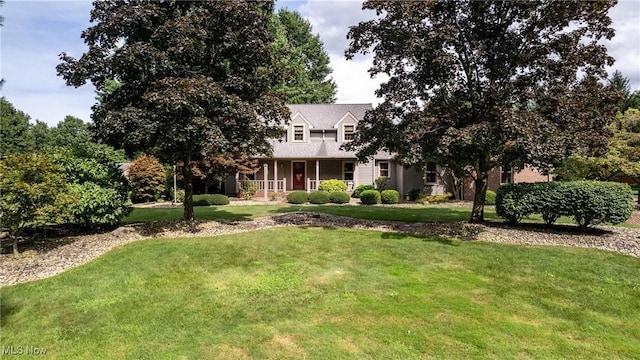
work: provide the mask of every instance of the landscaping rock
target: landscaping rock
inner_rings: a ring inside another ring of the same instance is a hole
[[[0,287],[50,277],[94,259],[114,248],[140,239],[165,237],[170,238],[215,236],[225,234],[231,234],[267,228],[290,226],[307,226],[340,227],[410,234],[420,236],[434,236],[467,240],[477,240],[524,245],[545,245],[574,246],[607,250],[638,257],[640,256],[640,229],[633,229],[617,227],[598,227],[586,233],[580,232],[576,226],[561,226],[547,227],[535,224],[531,225],[509,226],[501,224],[470,224],[465,222],[451,223],[407,223],[358,219],[318,213],[296,212],[254,219],[250,221],[185,221],[153,222],[124,226],[107,233],[82,236],[74,236],[52,239],[37,239],[33,241],[33,248],[17,256],[7,254],[0,256]]]

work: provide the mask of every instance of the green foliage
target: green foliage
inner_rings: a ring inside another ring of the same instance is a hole
[[[240,195],[243,199],[248,200],[252,199],[255,195],[259,188],[258,184],[254,181],[246,179],[240,181]]]
[[[329,202],[330,200],[330,193],[327,191],[319,190],[321,191],[315,191],[310,193],[308,197],[310,203],[315,204],[325,204]]]
[[[572,216],[579,227],[583,228],[602,223],[617,224],[623,222],[631,216],[634,206],[634,199],[629,185],[612,182],[584,181],[574,181],[572,182],[529,183],[513,184],[505,184],[498,189],[496,201],[496,210],[497,214],[513,224],[517,223],[524,217],[534,214],[541,214],[547,224],[552,224],[561,216]]]
[[[129,189],[128,182],[117,165],[123,158],[123,154],[106,145],[88,142],[83,147],[56,147],[47,149],[47,155],[55,163],[62,167],[66,180],[69,184],[66,188],[66,194],[72,198],[60,214],[65,218],[60,222],[82,225],[100,224],[111,225],[116,224],[130,212],[129,203]]]
[[[602,70],[611,60],[602,41],[613,33],[608,11],[616,2],[599,2],[597,9],[580,1],[543,1],[510,2],[461,0],[445,2],[428,2],[425,6],[409,5],[401,1],[366,1],[362,9],[375,11],[379,16],[351,27],[346,37],[351,41],[345,55],[351,60],[357,54],[373,54],[373,66],[369,69],[370,75],[384,74],[390,77],[376,92],[384,100],[361,121],[354,140],[345,145],[346,150],[357,151],[358,160],[366,160],[380,150],[392,151],[403,164],[420,166],[431,160],[475,173],[476,193],[471,222],[483,221],[484,194],[490,170],[499,166],[526,164],[545,171],[578,150],[597,153],[606,148],[609,135],[608,125],[615,120],[620,92],[605,82],[607,73]],[[553,14],[553,16],[532,16],[532,14]]]
[[[617,126],[613,127],[613,136],[609,141],[606,153],[599,156],[588,156],[580,154],[574,154],[567,159],[553,171],[561,180],[598,180],[607,181],[622,177],[632,177],[640,174],[640,111],[630,108],[623,114],[619,114]]]
[[[30,131],[30,127],[29,123],[30,117],[22,111],[15,109],[13,105],[3,97],[0,100],[0,137],[2,143],[0,147],[0,157],[15,154],[35,151],[35,143]]]
[[[43,155],[37,154],[17,154],[8,156],[0,161],[0,188],[2,192],[0,199],[0,226],[7,229],[14,241],[13,246],[14,253],[18,253],[17,239],[24,227],[32,227],[44,225],[58,219],[62,197],[66,183],[62,168]]]
[[[343,181],[335,179],[331,179],[329,180],[322,180],[319,185],[318,188],[319,191],[325,191],[329,192],[340,191],[345,191],[347,190],[347,186]]]
[[[220,194],[205,194],[203,195],[193,195],[194,206],[199,206],[220,205],[229,205],[229,199],[227,196]]]
[[[419,196],[416,200],[416,202],[424,204],[433,203],[438,203],[445,202],[451,199],[454,196],[450,193],[449,193],[429,195],[423,192]]]
[[[360,198],[361,204],[367,205],[371,205],[380,204],[381,202],[381,196],[379,191],[375,190],[365,190],[360,194]]]
[[[132,189],[132,198],[133,202],[151,202],[157,200],[163,192],[165,188],[166,173],[164,168],[156,157],[149,155],[143,154],[134,160],[129,168],[128,178]]]
[[[80,119],[76,117],[67,115],[62,122],[60,122],[54,127],[49,130],[48,143],[50,146],[59,147],[81,148],[91,142],[91,135],[89,129],[89,125],[85,123]]]
[[[90,81],[100,92],[100,100],[94,107],[92,129],[96,138],[131,153],[150,150],[164,162],[189,164],[203,159],[206,154],[238,154],[253,157],[271,152],[270,139],[282,135],[281,121],[290,116],[280,93],[273,91],[284,75],[278,57],[274,55],[270,45],[274,39],[268,29],[274,8],[274,2],[205,1],[135,2],[110,0],[93,3],[91,26],[82,33],[88,50],[78,59],[62,52],[57,70],[69,86],[81,86]],[[187,221],[193,219],[192,194],[193,174],[188,165],[184,174],[185,189],[184,216]],[[119,81],[120,85],[109,87],[108,79]]]
[[[295,204],[302,204],[306,203],[309,199],[309,195],[307,192],[303,191],[294,191],[289,193],[288,193],[286,198],[288,203]]]
[[[422,196],[427,196],[428,194],[421,188],[412,188],[408,193],[409,198],[411,201],[415,201]]]
[[[380,177],[379,177],[375,180],[376,188],[378,191],[382,191],[388,189],[390,189],[390,184],[391,182],[389,178],[387,177],[382,176]]]
[[[355,198],[359,198],[361,193],[366,190],[375,190],[375,186],[362,184],[363,185],[358,185],[354,190],[352,194],[352,197]]]
[[[486,194],[485,195],[485,205],[495,205],[496,203],[496,196],[497,196],[496,192],[495,192],[491,190],[487,190]]]
[[[388,190],[383,190],[380,194],[381,198],[381,202],[384,204],[396,204],[400,202],[400,195],[398,191],[396,190],[390,189],[386,189]]]
[[[350,201],[350,197],[348,193],[344,191],[335,191],[330,193],[330,202],[333,203],[340,204],[349,203]]]
[[[183,189],[177,189],[176,194],[176,200],[178,203],[182,203],[184,201],[185,195],[185,190]],[[172,198],[173,200],[173,197]]]
[[[118,223],[131,212],[131,207],[126,204],[121,193],[116,188],[104,187],[91,182],[86,182],[82,183],[74,183],[67,185],[66,193],[73,199],[61,212],[65,217],[65,222],[80,225],[93,225],[97,224],[110,225],[114,225]]]
[[[313,33],[312,25],[296,11],[291,11],[287,9],[280,9],[277,14],[273,15],[269,25],[269,29],[273,36],[272,48],[275,54],[279,59],[286,75],[276,89],[283,91],[289,104],[328,103],[334,103],[337,89],[335,82],[330,77],[332,70],[329,65],[329,59],[319,35]]]

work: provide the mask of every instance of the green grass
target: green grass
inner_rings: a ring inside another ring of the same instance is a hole
[[[121,247],[90,263],[46,280],[2,288],[2,345],[46,347],[48,359],[243,359],[247,358],[314,359],[521,358],[640,359],[640,262],[636,258],[595,250],[553,247],[524,247],[420,237],[348,229],[307,227],[267,230],[212,238],[144,240]]]
[[[381,220],[411,222],[445,222],[466,221],[470,219],[471,209],[463,207],[400,207],[343,205],[339,206],[329,205],[250,205],[248,206],[225,206],[195,207],[194,210],[196,219],[207,220],[216,220],[220,219],[231,220],[249,220],[254,218],[296,211],[308,211],[373,220]],[[124,221],[129,223],[151,221],[174,220],[182,219],[183,213],[182,207],[174,208],[134,208],[132,212]],[[488,220],[500,221],[492,208],[486,208],[484,217]]]
[[[239,221],[289,212],[300,211],[309,211],[372,220],[400,221],[405,222],[447,222],[468,221],[471,213],[471,207],[402,207],[343,205],[339,206],[327,205],[253,205],[251,206],[225,206],[195,207],[194,210],[196,219],[207,220],[235,220]],[[183,215],[182,207],[174,208],[135,208],[132,212],[124,221],[130,223],[152,221],[181,220]],[[503,219],[496,215],[494,207],[487,207],[484,211],[486,221],[493,222],[503,222]],[[542,217],[537,214],[524,219],[523,222],[536,223],[543,223]],[[557,222],[563,224],[570,224],[574,221],[568,217],[561,217]],[[622,224],[622,226],[640,228],[638,225]]]

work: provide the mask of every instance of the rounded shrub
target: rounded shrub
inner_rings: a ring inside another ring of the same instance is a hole
[[[330,193],[327,191],[317,191],[310,193],[308,197],[310,203],[315,204],[325,204],[329,202],[330,200]]]
[[[361,184],[363,185],[358,185],[353,192],[352,195],[353,198],[359,198],[361,193],[364,191],[369,190],[375,190],[375,187],[372,185],[367,185]]]
[[[380,204],[381,202],[381,197],[380,193],[376,190],[364,190],[360,195],[360,200],[362,204],[367,205],[371,205]]]
[[[295,204],[303,204],[307,202],[308,200],[309,195],[307,192],[303,191],[293,191],[293,192],[288,193],[286,198],[288,203]]]
[[[227,196],[220,194],[204,194],[202,195],[193,195],[193,200],[194,206],[199,206],[220,205],[229,205],[229,199]]]
[[[340,180],[334,179],[330,179],[332,180],[322,180],[318,186],[318,191],[325,191],[329,192],[340,191],[346,191],[347,189],[347,184]]]
[[[338,191],[330,193],[330,202],[333,203],[340,204],[349,203],[350,201],[350,197],[348,193],[344,191]]]
[[[496,203],[496,192],[495,192],[491,190],[487,190],[485,196],[485,200],[484,204],[487,205],[495,205]]]
[[[386,189],[388,190],[384,190],[380,193],[381,201],[384,204],[396,204],[400,202],[400,196],[398,191],[391,189]]]

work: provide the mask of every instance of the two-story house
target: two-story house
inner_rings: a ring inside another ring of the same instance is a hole
[[[447,187],[439,175],[442,169],[434,163],[427,164],[426,169],[405,168],[396,160],[393,154],[386,152],[379,152],[366,162],[358,162],[355,152],[342,150],[341,146],[354,138],[358,122],[364,118],[366,111],[372,109],[372,104],[302,104],[298,105],[288,105],[291,115],[290,121],[285,126],[285,135],[280,139],[272,139],[273,157],[259,159],[259,171],[255,174],[238,174],[227,179],[225,187],[227,194],[237,194],[239,190],[239,181],[247,178],[257,182],[259,191],[256,196],[264,196],[266,192],[286,192],[298,190],[315,191],[322,180],[333,179],[342,180],[347,186],[347,190],[352,191],[360,184],[373,185],[379,177],[387,177],[389,187],[396,189],[404,196],[412,189],[423,189],[432,194],[441,194],[453,191]],[[526,167],[518,172],[508,169],[496,168],[490,173],[488,188],[495,191],[501,184],[512,182],[528,182],[551,181],[550,177],[542,174],[533,168]],[[471,179],[465,179],[460,196],[464,200],[473,200],[475,190]]]
[[[427,188],[434,194],[441,194],[445,192],[444,186],[436,175],[435,165],[428,166],[426,171],[418,171],[413,168],[406,169],[394,159],[394,155],[387,152],[379,152],[367,162],[358,162],[355,152],[341,150],[341,145],[353,139],[358,121],[364,118],[365,112],[372,109],[371,104],[304,104],[300,105],[288,105],[291,113],[291,119],[285,126],[284,138],[272,140],[273,157],[260,159],[260,170],[255,174],[247,176],[258,183],[260,189],[258,195],[263,195],[265,186],[268,192],[287,192],[297,190],[312,191],[316,190],[320,181],[328,179],[339,179],[346,183],[349,192],[362,184],[373,185],[378,177],[387,177],[390,187],[397,189],[402,195],[414,188]],[[227,192],[239,191],[239,181],[246,176],[238,173],[235,178],[228,179],[226,185]]]

